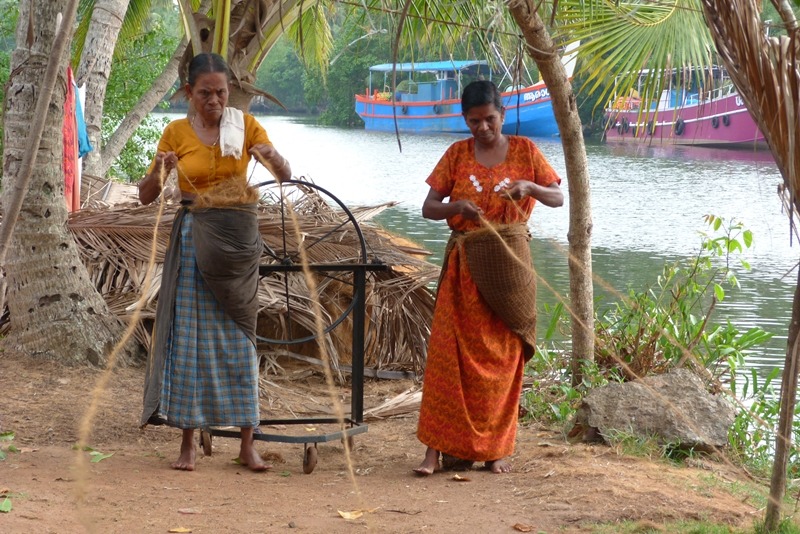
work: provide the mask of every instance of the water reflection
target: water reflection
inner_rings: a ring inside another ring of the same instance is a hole
[[[733,151],[698,147],[659,147],[589,144],[587,150],[591,179],[594,272],[605,284],[595,283],[598,298],[608,301],[631,288],[642,290],[654,282],[666,261],[697,254],[704,229],[703,217],[708,214],[741,220],[754,234],[754,246],[746,255],[753,272],[740,274],[741,290],[730,294],[714,313],[717,322],[731,321],[743,329],[757,325],[777,334],[768,347],[750,357],[753,365],[762,369],[782,364],[796,273],[790,273],[798,257],[798,247],[790,247],[788,222],[775,191],[781,179],[769,152],[746,150]],[[433,251],[431,261],[439,263],[449,232],[444,223],[423,220],[419,209],[429,187],[423,182],[447,147],[461,136],[402,135],[402,152],[394,134],[321,127],[281,117],[259,117],[278,147],[292,163],[295,176],[304,175],[351,206],[397,201],[399,205],[381,215],[379,223]],[[566,254],[569,213],[568,197],[563,209],[535,208],[530,226],[535,237],[532,244],[537,270],[565,300],[569,290]],[[562,177],[566,177],[562,146],[553,140],[536,142]],[[540,304],[558,302],[558,298],[543,287],[539,292]],[[252,180],[269,180],[264,170],[256,166]],[[565,195],[570,185],[564,180]]]

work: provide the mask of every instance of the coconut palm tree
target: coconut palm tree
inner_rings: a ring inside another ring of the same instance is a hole
[[[62,126],[65,79],[66,54],[61,53],[71,36],[76,4],[74,0],[54,0],[50,2],[23,0],[20,4],[16,48],[12,55],[11,70],[4,109],[4,162],[2,196],[4,214],[0,260],[5,271],[12,333],[4,342],[5,350],[19,350],[32,355],[42,355],[79,362],[102,363],[122,331],[123,324],[109,309],[94,287],[65,223],[67,217],[62,166]],[[56,22],[63,12],[65,32],[56,39]]]
[[[309,62],[323,66],[332,49],[332,38],[326,15],[326,9],[331,2],[294,0],[212,0],[212,7],[207,16],[198,12],[185,0],[178,0],[190,45],[179,66],[181,85],[185,84],[188,65],[194,55],[203,52],[215,52],[223,56],[227,61],[233,76],[229,105],[247,111],[253,96],[260,95],[275,100],[272,96],[255,87],[256,74],[259,67],[282,34],[286,33],[297,45],[302,55]]]
[[[789,1],[777,0],[772,1],[787,33],[779,37],[768,37],[760,20],[761,2],[757,0],[702,0],[702,8],[718,51],[741,96],[765,137],[783,178],[783,188],[788,194],[795,211],[799,209],[800,173],[800,115],[797,106],[800,96],[798,53],[800,49],[797,20]],[[793,299],[792,316],[788,331],[787,348],[781,384],[781,405],[769,499],[765,520],[765,529],[770,532],[778,531],[781,520],[781,507],[786,488],[788,455],[792,442],[792,424],[794,419],[800,354],[800,272]]]
[[[641,78],[642,109],[650,109],[649,104],[658,100],[662,88],[670,83],[669,71],[690,67],[702,71],[713,66],[717,59],[712,39],[701,10],[699,0],[672,0],[668,2],[619,2],[604,0],[561,0],[558,4],[553,31],[557,38],[572,42],[579,41],[581,61],[576,70],[584,76],[583,88],[590,92],[601,89],[600,102],[606,102],[612,92],[627,94]]]

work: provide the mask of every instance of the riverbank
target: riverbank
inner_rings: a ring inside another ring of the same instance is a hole
[[[0,353],[0,397],[3,403],[0,432],[14,431],[14,440],[0,443],[5,451],[10,443],[19,450],[0,462],[0,489],[11,501],[12,511],[0,515],[0,531],[33,533],[112,532],[164,533],[169,531],[202,533],[295,531],[300,532],[545,532],[620,532],[616,527],[598,527],[626,522],[664,532],[679,532],[678,523],[701,521],[727,526],[731,532],[750,532],[755,521],[760,520],[766,487],[749,479],[743,471],[723,462],[696,459],[690,467],[630,456],[603,445],[568,444],[559,431],[521,425],[511,475],[493,475],[485,471],[447,473],[420,479],[411,473],[424,451],[415,437],[416,414],[370,422],[368,432],[355,437],[351,479],[342,443],[320,443],[318,467],[308,476],[302,473],[302,445],[260,442],[258,447],[275,465],[268,473],[254,474],[230,461],[238,452],[236,440],[215,438],[213,455],[199,458],[196,472],[186,473],[169,469],[179,448],[179,432],[165,427],[138,428],[143,368],[115,369],[106,389],[95,392],[98,400],[89,446],[106,458],[92,464],[90,451],[74,451],[79,423],[90,406],[101,372],[84,368],[66,368],[57,363],[33,361],[14,354]],[[262,378],[262,417],[290,417],[328,406],[325,382],[308,367],[282,375]],[[368,381],[364,399],[367,410],[415,385],[409,381]],[[358,519],[344,519],[339,512],[364,512]],[[85,496],[80,505],[75,498],[81,491]],[[336,395],[347,397],[347,388]]]

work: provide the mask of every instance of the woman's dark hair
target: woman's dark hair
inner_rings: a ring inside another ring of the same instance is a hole
[[[488,104],[494,104],[498,111],[502,110],[502,100],[501,95],[497,87],[492,81],[486,80],[478,80],[470,83],[464,88],[461,100],[462,114],[466,115],[471,108]]]
[[[208,73],[224,73],[229,81],[231,77],[230,70],[226,62],[220,55],[212,53],[202,53],[194,56],[188,67],[188,72],[187,83],[193,88],[198,76]]]

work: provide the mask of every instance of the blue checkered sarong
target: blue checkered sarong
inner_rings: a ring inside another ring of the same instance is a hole
[[[192,214],[187,213],[181,227],[180,261],[175,302],[173,326],[169,335],[159,410],[170,425],[185,429],[218,426],[236,426],[243,427],[258,426],[259,418],[258,393],[258,362],[254,344],[222,308],[207,285],[197,267],[192,236]]]

